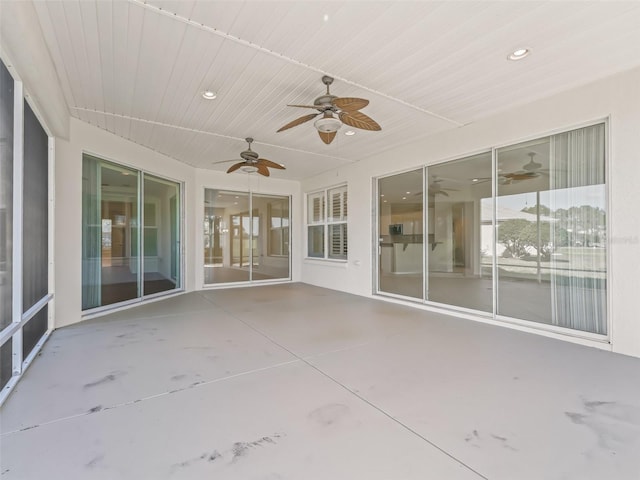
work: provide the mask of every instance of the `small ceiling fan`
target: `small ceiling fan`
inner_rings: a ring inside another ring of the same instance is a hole
[[[258,173],[264,176],[271,176],[268,168],[285,169],[284,165],[259,157],[258,153],[253,151],[251,148],[251,143],[255,140],[252,138],[247,136],[248,149],[240,153],[241,161],[231,166],[227,171],[227,173],[231,173],[239,169],[246,173]],[[214,162],[213,164],[237,161],[237,159],[232,160],[226,160],[218,162]]]
[[[361,98],[349,97],[340,98],[330,94],[329,88],[334,79],[326,75],[321,78],[327,89],[326,94],[320,96],[315,99],[313,105],[287,105],[294,107],[315,109],[319,113],[312,113],[296,119],[280,128],[277,132],[283,131],[311,120],[322,114],[314,123],[320,137],[325,144],[330,144],[335,137],[338,129],[344,124],[361,129],[380,132],[381,128],[379,124],[359,110],[367,106],[369,101]]]

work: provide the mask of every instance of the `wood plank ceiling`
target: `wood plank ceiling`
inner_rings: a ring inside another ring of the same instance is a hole
[[[261,2],[132,0],[111,2],[86,0],[35,2],[36,12],[70,110],[75,117],[198,168],[225,170],[229,165],[212,162],[236,158],[245,147],[244,137],[253,136],[259,155],[285,164],[288,170],[272,172],[278,178],[302,179],[448,129],[456,128],[496,113],[640,65],[640,2],[455,2],[349,1]],[[292,103],[308,104],[325,91],[320,79],[325,73],[335,77],[332,94],[368,98],[371,103],[363,111],[381,124],[382,132],[357,131],[355,136],[344,136],[344,126],[330,146],[321,142],[311,122],[277,134],[277,128],[309,111],[285,106]],[[506,54],[521,45],[533,49],[527,60],[509,62]],[[209,102],[200,96],[204,89],[216,90],[218,98]]]

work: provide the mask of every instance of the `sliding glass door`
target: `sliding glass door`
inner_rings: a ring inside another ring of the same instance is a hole
[[[289,197],[267,195],[212,189],[205,189],[204,220],[203,228],[204,238],[204,281],[206,285],[290,278],[289,243],[290,234]]]
[[[514,145],[378,180],[378,293],[394,294],[457,308],[469,309],[498,319],[532,322],[600,335],[607,335],[606,281],[607,277],[607,205],[605,171],[605,123],[591,126]],[[417,190],[425,171],[426,196]],[[421,246],[423,231],[427,242],[423,259]],[[424,228],[419,222],[423,209],[427,212]]]
[[[180,244],[179,211],[180,184],[87,155],[83,155],[83,207],[82,298],[83,310],[87,310],[128,301],[155,294],[180,288]]]

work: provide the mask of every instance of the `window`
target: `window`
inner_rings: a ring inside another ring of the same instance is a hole
[[[347,218],[347,186],[343,185],[307,195],[307,238],[308,246],[307,257],[316,258],[340,260],[346,260],[348,251]]]

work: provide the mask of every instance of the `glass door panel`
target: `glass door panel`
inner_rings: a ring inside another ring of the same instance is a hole
[[[378,291],[420,299],[424,298],[423,274],[424,254],[423,225],[423,169],[378,179],[379,228]]]
[[[252,199],[252,205],[254,214],[253,223],[253,246],[254,250],[253,261],[252,280],[285,279],[290,277],[289,264],[289,197],[283,196],[272,196],[253,194]]]
[[[491,152],[441,164],[427,168],[428,192],[427,228],[428,236],[428,265],[427,300],[436,302],[488,312],[492,312],[492,258],[493,246],[492,211]]]
[[[205,189],[204,222],[204,256],[205,260],[204,271],[204,284],[210,284],[249,281],[250,277],[249,265],[251,254],[251,225],[249,217],[249,197],[247,193],[209,189]]]
[[[139,231],[138,192],[139,176],[138,172],[124,167],[102,162],[100,166],[100,215],[99,219],[100,231],[100,305],[108,305],[140,297],[139,258]]]
[[[144,181],[143,219],[144,223],[143,235],[144,295],[148,295],[164,291],[172,290],[179,287],[179,264],[178,253],[179,249],[177,244],[179,236],[178,213],[179,184],[145,174]]]
[[[120,302],[138,297],[140,293],[138,270],[139,259],[138,172],[84,154],[83,159],[83,184],[82,289],[82,306],[84,310]]]
[[[606,212],[604,124],[601,124],[497,150],[498,167],[497,226],[497,250],[498,294],[497,313],[501,315],[606,335]]]

